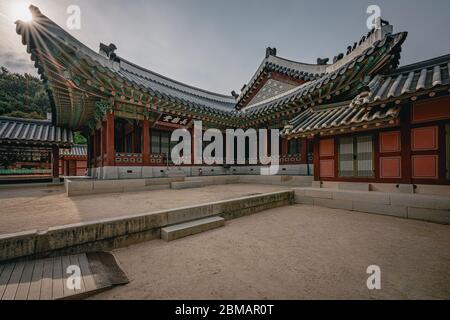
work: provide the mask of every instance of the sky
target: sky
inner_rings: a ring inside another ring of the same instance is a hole
[[[15,29],[13,8],[26,7],[31,3],[39,7],[44,14],[66,29],[67,9],[70,5],[77,5],[81,10],[81,29],[68,31],[74,36],[93,50],[98,51],[99,42],[116,44],[118,55],[139,65],[179,81],[208,90],[228,95],[233,90],[239,91],[251,78],[265,56],[266,47],[276,47],[281,57],[306,63],[315,63],[318,58],[333,58],[368,32],[366,22],[369,16],[367,9],[369,5],[379,5],[383,18],[394,25],[394,32],[409,31],[408,39],[403,47],[401,63],[404,65],[450,53],[450,0],[382,0],[378,1],[354,0],[208,0],[0,0],[0,66],[5,66],[12,71],[36,73]]]

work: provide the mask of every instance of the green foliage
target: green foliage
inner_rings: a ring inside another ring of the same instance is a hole
[[[44,86],[38,78],[28,74],[23,74],[11,73],[4,67],[0,67],[0,115],[5,115],[25,118],[40,119],[46,119],[46,113],[51,110],[48,96]]]
[[[77,132],[75,132],[74,137],[74,143],[76,144],[83,145],[87,145],[87,140],[81,133]]]
[[[23,74],[25,75],[10,72],[4,67],[0,67],[0,116],[5,116],[19,118],[34,119],[43,120],[47,118],[46,114],[51,111],[48,95],[43,84],[38,78],[28,74]],[[74,136],[74,143],[83,145],[87,144],[87,139],[78,132],[76,132]]]
[[[34,111],[30,113],[25,113],[22,111],[21,111],[17,110],[19,111],[14,111],[10,113],[6,114],[4,114],[4,116],[16,118],[32,119],[41,120],[45,120],[46,118]]]

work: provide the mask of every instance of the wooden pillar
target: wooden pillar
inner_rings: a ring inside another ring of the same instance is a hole
[[[59,179],[59,147],[57,146],[53,146],[52,149],[52,167],[53,179]]]
[[[67,174],[65,168],[66,170],[66,165],[65,167],[66,162],[65,159],[60,159],[60,175],[67,176],[69,175]]]
[[[114,166],[115,164],[115,141],[114,137],[115,133],[114,114],[112,112],[108,112],[106,116],[106,157],[105,166]]]
[[[98,131],[96,130],[94,130],[93,137],[93,152],[92,159],[93,161],[92,165],[93,168],[97,168],[97,159],[99,150],[98,139]]]
[[[281,156],[286,156],[288,153],[288,146],[289,140],[286,138],[282,138],[282,147],[281,154],[282,152]]]
[[[94,131],[89,137],[89,146],[88,150],[89,154],[88,161],[89,159],[89,167],[90,169],[95,168],[95,163],[94,159],[95,153],[94,149],[95,141]]]
[[[105,166],[105,162],[106,144],[106,126],[105,122],[102,122],[102,127],[100,131],[101,139],[100,153],[101,155],[101,167],[103,167]]]
[[[143,137],[142,141],[143,145],[142,144],[143,164],[145,166],[149,166],[150,164],[150,151],[151,153],[150,146],[151,142],[150,131],[150,124],[149,120],[145,119],[143,122],[142,133]]]
[[[306,138],[302,138],[298,140],[301,145],[300,151],[301,153],[301,164],[307,164],[309,163],[308,158],[308,139]]]
[[[320,181],[320,137],[319,135],[315,135],[314,138],[314,180],[316,181]]]
[[[412,171],[411,140],[411,126],[410,111],[411,109],[407,106],[403,106],[400,114],[401,132],[401,138],[402,170],[402,183],[407,184],[412,184]]]

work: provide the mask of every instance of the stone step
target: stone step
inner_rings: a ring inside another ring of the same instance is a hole
[[[192,235],[198,234],[203,232],[221,227],[225,225],[225,219],[216,216],[194,221],[189,222],[167,227],[161,229],[161,238],[166,241],[171,241],[182,238]]]

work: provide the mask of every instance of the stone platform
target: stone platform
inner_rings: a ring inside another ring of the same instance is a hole
[[[420,220],[444,224],[450,224],[450,197],[446,196],[406,193],[400,193],[350,190],[327,188],[295,188],[295,200],[297,204],[304,204],[369,213],[393,216],[403,218]]]
[[[65,186],[66,192],[69,197],[86,195],[129,192],[170,189],[185,189],[200,188],[215,185],[237,184],[241,183],[248,184],[253,184],[272,185],[290,187],[309,187],[312,183],[313,177],[307,176],[271,176],[249,175],[224,175],[222,176],[182,177],[184,176],[165,178],[135,179],[102,180],[88,179],[65,179]]]
[[[0,261],[46,257],[55,255],[79,253],[97,251],[106,251],[136,243],[159,238],[161,237],[161,228],[210,217],[217,216],[228,220],[254,214],[269,209],[294,204],[294,191],[281,191],[204,204],[143,214],[115,218],[50,228],[44,231],[35,230],[0,236]]]

